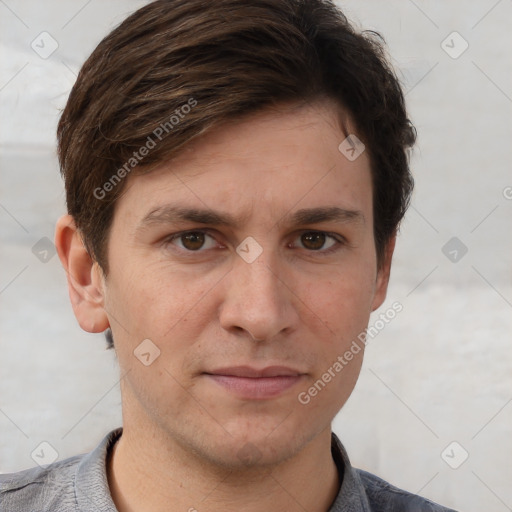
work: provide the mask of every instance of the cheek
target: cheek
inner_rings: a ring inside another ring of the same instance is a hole
[[[192,314],[200,305],[205,296],[215,285],[219,280],[217,276],[211,275],[200,275],[192,273],[192,268],[178,270],[166,263],[160,263],[138,268],[126,268],[115,276],[116,285],[110,290],[108,307],[114,316],[124,323],[132,338],[135,333],[152,338],[161,339],[172,330],[179,328],[179,324],[186,322],[188,314]]]
[[[304,293],[305,301],[336,337],[331,337],[334,344],[342,344],[366,327],[369,319],[374,291],[374,276],[363,269],[351,267],[350,271],[344,272],[336,272],[335,276],[330,276],[328,280],[323,281],[309,282],[304,286]]]
[[[357,265],[352,265],[345,271],[339,271],[327,281],[308,284],[309,305],[321,316],[323,322],[329,327],[330,334],[316,339],[322,348],[318,352],[318,360],[304,400],[310,400],[308,406],[311,413],[326,414],[326,410],[334,417],[349,397],[358,379],[364,355],[364,344],[359,336],[365,331],[369,320],[374,289],[375,273],[369,272],[371,266],[361,263]]]
[[[173,396],[172,407],[178,407],[189,395],[184,391],[190,389],[194,382],[191,376],[205,349],[203,345],[204,334],[210,327],[216,316],[216,289],[224,273],[213,273],[205,275],[192,274],[188,269],[177,271],[167,265],[162,268],[153,267],[131,274],[130,283],[115,291],[112,301],[116,303],[117,308],[112,310],[113,316],[124,324],[114,332],[119,362],[124,372],[129,371],[132,379],[145,387],[150,395],[152,389],[164,387],[168,396]],[[158,358],[148,367],[144,367],[134,355],[142,341],[147,339],[151,340],[157,348]],[[145,399],[149,402],[153,400],[148,395]],[[121,278],[116,282],[127,282]]]
[[[159,398],[154,396],[154,389],[166,389],[166,395],[174,397],[166,406],[171,408],[174,415],[179,414],[179,408],[186,402],[188,394],[183,391],[190,387],[188,376],[183,374],[183,364],[193,345],[196,352],[201,350],[200,334],[204,329],[204,323],[211,319],[211,313],[206,310],[209,306],[207,294],[219,279],[212,276],[194,277],[182,271],[178,272],[167,265],[152,265],[138,269],[126,267],[112,275],[112,284],[109,288],[108,300],[106,304],[112,324],[119,362],[124,374],[129,373],[127,380],[129,392],[138,396],[139,401],[156,410],[159,406]]]

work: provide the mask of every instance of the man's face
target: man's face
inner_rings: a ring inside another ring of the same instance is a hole
[[[338,127],[334,110],[320,106],[279,114],[267,112],[214,130],[194,143],[186,152],[147,175],[130,175],[125,192],[117,204],[109,240],[108,256],[110,271],[104,287],[105,307],[113,332],[123,380],[123,411],[125,428],[166,437],[179,446],[217,464],[236,467],[251,458],[260,463],[277,463],[297,453],[305,444],[327,428],[354,388],[362,361],[362,350],[327,383],[305,404],[304,393],[328,371],[368,324],[369,314],[383,302],[387,284],[386,272],[378,272],[373,234],[372,190],[369,159],[364,152],[352,163],[337,148],[346,137]],[[180,219],[176,209],[214,212],[219,218],[188,214]],[[153,361],[155,344],[161,354]],[[225,218],[234,224],[219,222]]]

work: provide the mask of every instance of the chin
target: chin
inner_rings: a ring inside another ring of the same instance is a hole
[[[292,430],[288,424],[281,429],[275,422],[271,428],[253,425],[247,429],[241,429],[237,431],[230,431],[231,435],[225,436],[217,443],[208,447],[211,460],[218,465],[234,470],[271,467],[275,466],[295,456],[314,435],[307,436],[304,432],[299,432]],[[209,443],[213,442],[209,438]]]

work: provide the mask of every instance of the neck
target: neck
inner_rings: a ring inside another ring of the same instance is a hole
[[[107,467],[108,482],[115,505],[119,512],[161,512],[169,510],[170,503],[173,510],[220,512],[227,512],[294,511],[326,512],[336,497],[340,484],[337,469],[331,453],[331,434],[330,427],[321,432],[297,454],[284,462],[272,467],[253,468],[246,471],[235,471],[206,464],[203,460],[185,450],[176,442],[154,432],[150,434],[145,429],[143,433],[124,427],[122,435],[114,448]]]

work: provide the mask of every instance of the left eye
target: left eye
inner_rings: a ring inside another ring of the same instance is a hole
[[[314,251],[318,251],[322,249],[327,250],[331,248],[339,242],[332,236],[328,234],[323,232],[314,231],[312,232],[305,232],[300,235],[300,239],[302,246],[306,249]],[[327,239],[331,239],[331,243],[327,247],[323,247],[327,240]]]
[[[182,243],[179,245],[178,246],[189,251],[197,251],[203,248],[207,249],[215,247],[215,240],[207,233],[203,231],[191,231],[189,232],[182,233],[173,236],[167,240],[168,243],[172,243],[176,240]],[[210,243],[205,245],[205,241],[208,237],[210,239]]]

